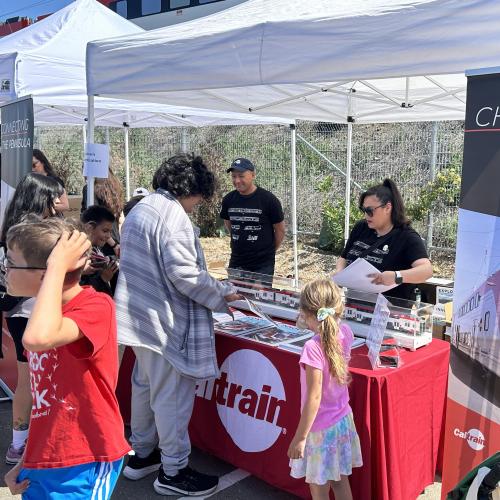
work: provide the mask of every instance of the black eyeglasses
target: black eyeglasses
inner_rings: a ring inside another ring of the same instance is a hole
[[[0,260],[0,267],[4,273],[9,269],[16,269],[21,270],[19,269],[30,270],[44,270],[48,269],[45,267],[23,266],[15,266],[10,263],[7,257],[4,257],[4,258]]]
[[[382,207],[386,205],[387,204],[381,204],[381,205],[374,207],[366,207],[360,206],[359,209],[364,213],[370,217],[372,217],[374,213],[375,210]]]

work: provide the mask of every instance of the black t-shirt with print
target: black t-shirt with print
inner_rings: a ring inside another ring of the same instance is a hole
[[[275,241],[273,225],[282,222],[284,218],[282,207],[280,202],[275,195],[265,189],[258,187],[251,195],[242,195],[235,190],[227,194],[223,199],[220,217],[231,222],[231,255],[229,267],[238,267],[250,271],[256,270],[269,263],[274,263],[275,257]]]
[[[372,250],[362,258],[369,262],[380,271],[398,271],[411,268],[411,264],[419,259],[428,257],[424,242],[418,233],[408,225],[393,229],[392,234],[379,247]],[[365,220],[357,223],[352,230],[341,256],[346,260],[348,265],[358,258],[360,254],[374,244],[379,238],[374,230],[369,228]],[[403,284],[386,292],[386,296],[406,298],[414,301],[416,284]]]

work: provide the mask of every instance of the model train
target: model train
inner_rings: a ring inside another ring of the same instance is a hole
[[[500,334],[498,312],[500,308],[500,293],[499,289],[500,275],[500,270],[488,278],[480,287],[476,289],[454,313],[452,329],[452,344],[461,351],[477,361],[500,377]]]
[[[261,284],[233,278],[232,282],[235,286],[240,294],[252,300],[281,306],[292,309],[299,309],[300,293],[297,291],[267,287]],[[391,312],[387,325],[387,329],[412,335],[417,335],[423,333],[430,327],[427,323],[427,318],[418,315],[409,308],[394,308]],[[372,319],[375,303],[356,299],[347,298],[344,312],[344,316],[347,321],[370,324]]]
[[[413,313],[411,309],[405,310],[401,308],[396,308],[391,311],[387,324],[387,329],[412,335],[416,335],[424,333],[427,329],[426,318]],[[346,320],[370,324],[372,319],[375,304],[371,303],[364,303],[363,301],[353,300],[348,298],[345,305],[344,316]]]
[[[285,289],[271,288],[255,283],[250,283],[238,280],[230,280],[235,285],[237,292],[250,299],[275,305],[279,305],[293,309],[298,309],[299,306],[300,296],[299,292]]]

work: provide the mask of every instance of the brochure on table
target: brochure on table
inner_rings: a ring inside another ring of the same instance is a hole
[[[215,323],[214,330],[217,333],[222,333],[228,335],[233,335],[255,341],[272,345],[278,345],[286,343],[298,343],[297,348],[314,335],[311,331],[297,328],[297,327],[274,321],[257,306],[253,301],[246,299],[248,309],[258,316],[255,317],[243,315],[232,321],[229,315],[222,319],[230,319],[230,321],[220,321]]]
[[[399,354],[397,350],[397,346],[384,346],[382,351],[382,346],[390,313],[388,300],[381,294],[378,294],[377,300],[366,339],[366,343],[368,347],[368,356],[373,369],[384,367],[399,367]],[[390,347],[386,350],[385,347]]]

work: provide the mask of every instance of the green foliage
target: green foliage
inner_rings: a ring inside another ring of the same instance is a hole
[[[444,168],[438,172],[434,180],[427,183],[420,191],[420,195],[415,202],[407,207],[407,213],[411,220],[416,221],[425,221],[430,213],[431,209],[434,210],[438,207],[457,207],[460,194],[461,182],[461,177],[459,161],[456,157]]]
[[[227,165],[224,160],[211,143],[208,142],[201,146],[199,153],[205,161],[208,167],[214,174],[216,178],[216,187],[214,195],[211,199],[200,204],[192,216],[193,221],[200,229],[200,236],[205,237],[224,236],[224,225],[219,216],[223,196],[232,189],[230,178],[226,171]]]
[[[343,250],[344,244],[345,204],[345,199],[334,204],[329,202],[325,203],[322,212],[322,223],[321,230],[318,242],[318,247],[323,250],[330,251],[338,255]],[[357,206],[356,202],[351,197],[349,220],[349,227],[352,228],[355,223],[362,218],[361,212]]]

